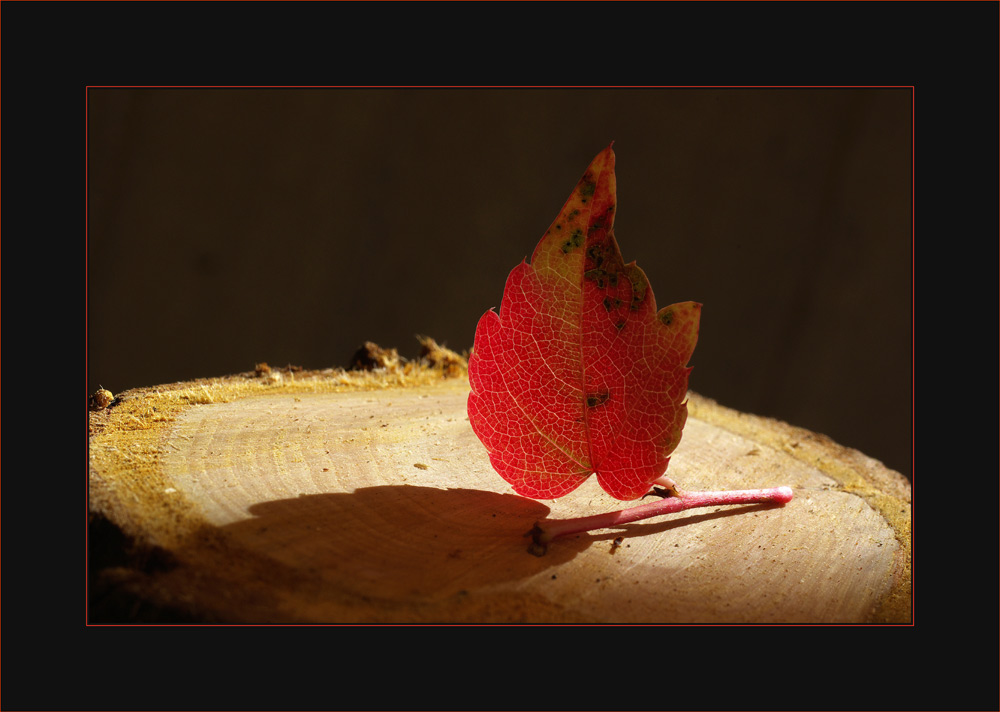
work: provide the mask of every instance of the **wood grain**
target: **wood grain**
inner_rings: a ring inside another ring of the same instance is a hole
[[[185,621],[319,623],[589,623],[907,623],[910,619],[909,487],[905,479],[875,461],[808,431],[730,410],[690,393],[691,416],[668,472],[684,488],[694,490],[791,485],[796,497],[786,506],[735,506],[685,512],[556,541],[543,558],[528,554],[525,533],[540,518],[581,516],[629,505],[603,494],[594,478],[566,497],[541,502],[519,497],[494,472],[464,412],[469,387],[464,377],[445,378],[439,369],[408,368],[361,374],[338,372],[248,374],[131,392],[91,417],[90,507],[94,517],[110,523],[130,541],[129,556],[94,573],[93,614],[97,620],[128,620],[144,614],[156,619]]]

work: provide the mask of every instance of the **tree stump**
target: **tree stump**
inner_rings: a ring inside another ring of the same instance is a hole
[[[905,478],[872,459],[813,433],[777,421],[740,413],[691,392],[685,434],[671,461],[669,475],[687,490],[738,489],[790,485],[796,497],[787,505],[745,505],[694,510],[557,540],[543,557],[531,555],[526,534],[538,519],[582,516],[630,506],[603,493],[593,478],[561,500],[536,501],[517,496],[493,470],[466,417],[468,382],[463,359],[440,348],[421,363],[403,363],[390,352],[376,351],[367,371],[272,369],[262,364],[254,372],[128,391],[110,401],[92,398],[90,420],[90,622],[362,623],[910,623],[910,488]]]

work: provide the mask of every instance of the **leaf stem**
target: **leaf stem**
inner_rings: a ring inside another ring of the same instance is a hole
[[[774,488],[724,491],[688,492],[671,488],[675,496],[669,496],[657,501],[603,514],[584,517],[536,522],[534,528],[528,533],[534,542],[528,550],[539,557],[546,552],[548,544],[554,539],[590,530],[611,527],[665,514],[701,507],[743,504],[766,503],[786,504],[794,497],[791,487],[783,486]]]

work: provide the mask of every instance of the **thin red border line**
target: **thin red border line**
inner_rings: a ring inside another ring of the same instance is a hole
[[[524,89],[711,89],[790,89],[914,89],[914,85],[722,85],[87,85],[85,89],[326,89]]]
[[[911,625],[915,625],[915,592],[913,584],[914,578],[913,572],[915,563],[913,554],[914,530],[913,522],[914,518],[914,511],[913,504],[916,480],[915,473],[916,466],[915,457],[915,88],[911,88],[911,469],[910,473],[911,495],[910,550],[911,598]]]
[[[718,88],[751,89],[769,88],[778,89],[868,88],[875,89],[909,89],[911,93],[911,459],[911,493],[915,486],[915,252],[915,85],[857,86],[627,86],[593,87],[568,86],[552,87],[501,87],[429,86],[422,87],[376,86],[141,86],[86,85],[85,90],[85,299],[85,385],[89,376],[88,328],[89,305],[87,289],[89,270],[89,116],[88,90],[96,88],[288,88],[557,88]],[[99,625],[103,627],[189,627],[375,627],[401,627],[399,624],[132,624],[92,624],[89,620],[89,585],[86,581],[86,575],[89,571],[89,475],[85,482],[85,499],[87,506],[85,544],[85,625]],[[898,627],[898,624],[742,624],[735,626],[728,624],[667,624],[645,623],[616,625],[610,627],[758,627]],[[914,563],[912,553],[914,535],[912,531],[913,515],[911,507],[911,626],[915,625],[915,593],[912,587]],[[443,627],[464,626],[468,624],[402,624],[402,627]],[[546,624],[498,624],[507,627],[538,627]],[[89,456],[89,432],[87,436],[87,451]],[[590,627],[601,623],[581,626]]]
[[[85,127],[84,147],[85,159],[84,171],[85,187],[84,207],[85,215],[84,223],[85,255],[85,382],[85,390],[89,391],[89,91],[85,87],[85,107],[84,111]],[[88,410],[88,431],[86,435],[87,470],[85,480],[85,500],[87,507],[85,523],[85,594],[84,598],[85,612],[84,618],[86,625],[91,625],[89,617],[90,608],[89,599],[90,588],[89,579],[91,562],[89,555],[89,514],[90,510],[89,495],[89,458],[90,448],[89,425],[89,405]]]

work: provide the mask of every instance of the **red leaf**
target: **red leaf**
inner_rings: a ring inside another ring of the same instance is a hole
[[[469,368],[471,390],[467,408],[472,428],[487,448],[493,467],[522,496],[551,499],[569,493],[595,472],[603,489],[620,500],[634,499],[650,491],[650,483],[664,474],[686,420],[687,363],[696,345],[701,304],[682,302],[657,311],[647,277],[635,263],[624,264],[612,230],[616,207],[615,156],[610,146],[595,158],[532,254],[531,263],[522,262],[509,274],[499,314],[488,310],[478,323]]]

